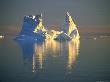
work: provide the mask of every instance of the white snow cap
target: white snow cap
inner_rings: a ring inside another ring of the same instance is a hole
[[[69,12],[65,13],[69,16],[70,16]]]
[[[35,15],[33,15],[33,19],[35,19]]]
[[[42,14],[41,12],[41,16],[42,18]]]

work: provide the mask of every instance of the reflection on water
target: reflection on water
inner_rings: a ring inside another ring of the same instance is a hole
[[[33,62],[32,60],[33,65],[32,63],[33,67],[33,72],[34,72],[38,69],[42,69],[43,67],[44,53],[44,45],[42,44],[34,44],[34,49],[33,60],[32,58]]]
[[[76,58],[79,52],[79,40],[75,41],[73,41],[68,43],[68,66],[67,66],[70,71],[72,69],[72,65],[74,65]]]
[[[84,36],[84,37],[80,39],[80,41],[60,42],[49,40],[42,43],[38,43],[30,41],[19,41],[15,42],[12,38],[8,37],[0,40],[0,82],[89,82],[106,81],[110,81],[109,79],[110,75],[110,50],[110,38],[101,38],[94,36],[98,39],[94,40],[91,36],[88,37]],[[81,45],[80,43],[81,40]],[[79,52],[80,49],[80,54]]]
[[[27,63],[27,62],[31,62],[32,68],[32,72],[36,72],[38,71],[43,69],[41,68],[45,68],[44,64],[47,60],[48,62],[48,56],[50,55],[54,58],[59,57],[59,55],[61,55],[63,59],[64,58],[66,59],[66,63],[65,65],[67,66],[65,66],[67,70],[71,71],[72,67],[73,67],[79,52],[80,41],[79,40],[75,41],[65,42],[58,42],[53,40],[49,40],[41,43],[38,43],[30,41],[17,41],[20,45],[23,52],[24,61]]]

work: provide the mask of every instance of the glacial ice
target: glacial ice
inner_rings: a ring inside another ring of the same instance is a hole
[[[38,15],[34,16],[35,15],[24,16],[24,19],[22,28],[21,32],[17,35],[16,39],[19,40],[34,40],[41,41],[45,40],[46,36],[45,37],[46,30],[42,23],[42,14]]]
[[[46,32],[49,30],[46,30],[42,22],[42,14],[34,16],[35,15],[32,15],[24,16],[24,19],[22,28],[21,32],[17,35],[16,39],[19,40],[29,40],[44,41],[46,39],[62,40],[67,40],[78,39],[80,38],[77,27],[76,26],[76,25],[73,20],[69,13],[67,11],[65,21],[61,31],[57,31],[53,30],[50,31],[54,34],[51,35]]]
[[[58,40],[64,40],[62,41],[66,40],[79,39],[80,38],[77,27],[76,26],[76,25],[73,20],[69,13],[67,11],[65,20],[61,33],[56,35],[57,36],[53,39]]]

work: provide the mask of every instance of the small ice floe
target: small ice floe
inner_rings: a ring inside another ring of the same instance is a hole
[[[95,37],[92,39],[96,40],[98,38]]]
[[[100,36],[100,38],[110,38],[110,36]]]
[[[0,35],[0,39],[4,38],[4,36],[2,35]]]

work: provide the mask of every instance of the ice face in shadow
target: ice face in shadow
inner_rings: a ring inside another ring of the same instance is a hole
[[[19,41],[21,40],[17,41],[19,44],[21,48],[23,56],[24,65],[25,69],[29,71],[30,70],[32,72],[39,72],[39,71],[47,69],[49,65],[49,69],[54,70],[53,67],[61,69],[65,69],[65,71],[67,71],[71,72],[72,69],[73,71],[74,64],[77,58],[79,50],[79,46],[80,42],[78,41],[61,42],[58,42],[54,40],[46,40],[46,41],[41,43],[37,43],[33,41]],[[55,65],[53,66],[52,62],[54,61]],[[48,62],[49,61],[51,62]]]
[[[47,37],[45,36],[46,30],[42,23],[42,14],[39,15],[35,15],[37,16],[32,15],[26,16],[24,18],[23,24],[21,32],[17,35],[16,39],[19,40],[27,40],[27,39],[39,41],[42,41]]]

